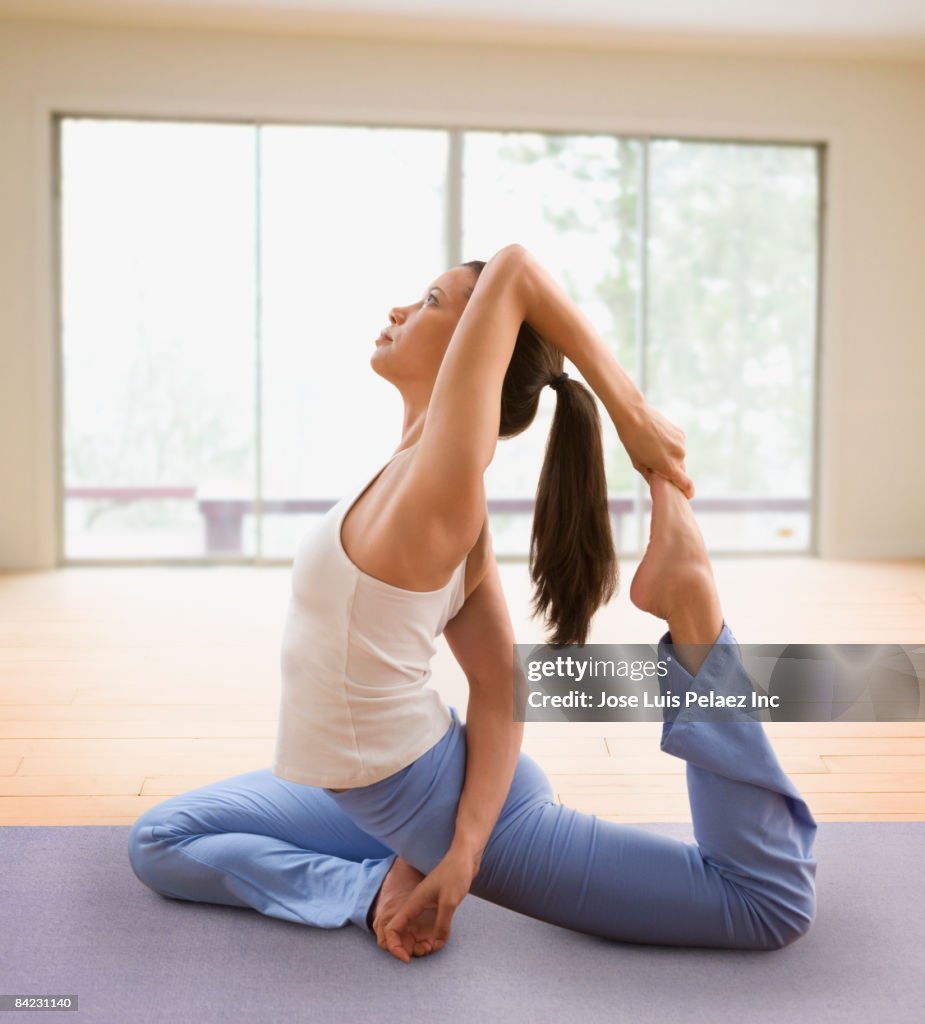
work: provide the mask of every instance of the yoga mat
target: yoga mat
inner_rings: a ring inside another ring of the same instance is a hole
[[[129,827],[0,827],[0,995],[78,995],[78,1011],[30,1011],[42,1017],[105,1024],[320,1021],[367,1022],[436,1021],[452,1024],[498,1021],[535,1024],[614,1022],[737,1022],[787,1024],[921,1020],[925,951],[925,886],[922,881],[925,823],[820,823],[817,839],[818,916],[810,932],[788,948],[770,952],[691,949],[612,943],[538,922],[469,896],[456,913],[451,941],[443,951],[405,966],[377,948],[374,938],[354,927],[324,931],[264,917],[252,910],[169,900],[144,887],[131,872],[126,850]],[[690,825],[660,823],[642,826],[690,842]]]

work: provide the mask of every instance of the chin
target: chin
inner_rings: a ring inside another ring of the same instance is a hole
[[[369,364],[374,372],[379,376],[391,383],[394,383],[391,375],[388,370],[388,367],[383,365],[383,360],[378,357],[380,349],[376,349],[370,356]]]

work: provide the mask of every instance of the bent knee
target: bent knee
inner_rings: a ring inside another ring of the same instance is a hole
[[[151,876],[151,869],[154,863],[152,825],[136,821],[130,829],[127,846],[129,863],[133,871],[140,880],[150,887],[154,887]]]
[[[815,888],[811,887],[802,894],[799,900],[791,902],[785,907],[780,907],[764,915],[765,933],[766,942],[761,948],[768,951],[779,950],[791,945],[806,934],[811,928],[816,916],[816,903]]]
[[[155,829],[165,826],[167,816],[160,812],[160,806],[150,809],[138,818],[130,828],[127,845],[129,863],[134,873],[144,884],[158,892],[164,892],[161,876],[168,838],[155,835]]]

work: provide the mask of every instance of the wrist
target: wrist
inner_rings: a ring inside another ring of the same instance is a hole
[[[483,847],[467,837],[455,836],[445,858],[454,860],[465,866],[471,873],[473,878],[478,873]]]
[[[622,394],[618,398],[611,412],[611,417],[618,432],[622,436],[626,432],[634,430],[643,424],[647,417],[647,404],[645,398],[633,382],[627,378],[628,383]]]

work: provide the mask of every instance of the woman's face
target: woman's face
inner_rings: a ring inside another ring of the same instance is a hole
[[[389,313],[389,324],[375,341],[376,347],[369,363],[376,372],[393,383],[418,381],[432,385],[461,314],[475,285],[476,273],[468,267],[454,267],[429,284],[418,301],[410,305],[393,307]]]

